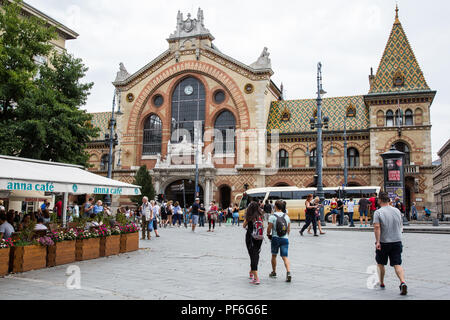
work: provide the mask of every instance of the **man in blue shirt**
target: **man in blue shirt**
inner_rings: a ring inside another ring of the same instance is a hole
[[[192,227],[192,232],[196,233],[195,232],[195,230],[199,220],[200,201],[200,199],[198,198],[196,198],[195,202],[192,206],[189,211],[191,213]]]

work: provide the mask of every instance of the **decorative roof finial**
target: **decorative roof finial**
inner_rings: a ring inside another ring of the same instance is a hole
[[[396,4],[396,10],[395,8],[396,14],[395,21],[396,25],[398,23],[400,23],[399,18],[398,12],[399,12],[398,4]]]

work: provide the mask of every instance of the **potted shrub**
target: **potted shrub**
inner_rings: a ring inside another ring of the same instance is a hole
[[[12,239],[6,239],[8,240],[1,239],[0,242],[0,276],[3,276],[7,274],[9,270],[10,252],[10,248],[14,246],[13,245]]]
[[[132,223],[122,226],[120,226],[121,236],[120,253],[124,253],[139,250],[139,228],[136,223]]]
[[[100,257],[107,257],[112,255],[116,255],[120,253],[120,228],[117,226],[110,229],[105,226],[100,226],[98,231],[101,235],[100,246]]]
[[[80,261],[94,259],[99,258],[100,254],[100,240],[95,232],[91,232],[87,230],[77,232],[76,249],[76,261]]]
[[[77,233],[75,229],[70,229],[66,231],[53,232],[48,235],[54,241],[55,245],[48,247],[47,258],[47,267],[52,267],[71,263],[76,261],[76,245]]]

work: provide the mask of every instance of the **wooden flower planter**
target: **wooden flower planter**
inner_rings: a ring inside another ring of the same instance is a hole
[[[100,239],[98,238],[91,238],[93,239],[76,240],[76,261],[81,261],[95,259],[100,257]]]
[[[76,261],[76,240],[72,241],[65,241],[56,243],[55,246],[48,247],[47,256],[47,267],[53,267],[72,263]]]
[[[0,276],[4,276],[7,274],[8,274],[9,269],[10,253],[10,248],[6,248],[8,249],[0,249]]]
[[[10,271],[14,273],[18,273],[41,269],[46,268],[47,264],[47,248],[43,246],[37,245],[30,245],[32,246],[19,247],[15,247],[11,248]]]
[[[113,236],[105,237],[100,239],[100,257],[107,257],[113,255],[117,255],[120,253],[121,243],[121,235],[111,235]]]
[[[139,250],[139,233],[137,232],[138,233],[123,234],[121,235],[120,244],[120,253],[123,253],[135,251]]]

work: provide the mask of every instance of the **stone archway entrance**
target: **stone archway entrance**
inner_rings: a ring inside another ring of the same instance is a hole
[[[193,180],[189,180],[185,179],[186,180],[179,180],[172,183],[165,189],[164,193],[166,202],[167,201],[179,202],[182,207],[186,204],[189,206],[193,204],[195,199],[195,183]],[[200,199],[204,199],[204,193],[203,189],[199,184],[200,192]],[[183,181],[184,183],[184,193],[183,190]],[[187,202],[185,203],[184,198]]]
[[[219,206],[220,204],[221,208],[225,209],[229,207],[231,203],[231,195],[232,191],[230,187],[228,186],[223,186],[219,188],[220,200]]]

